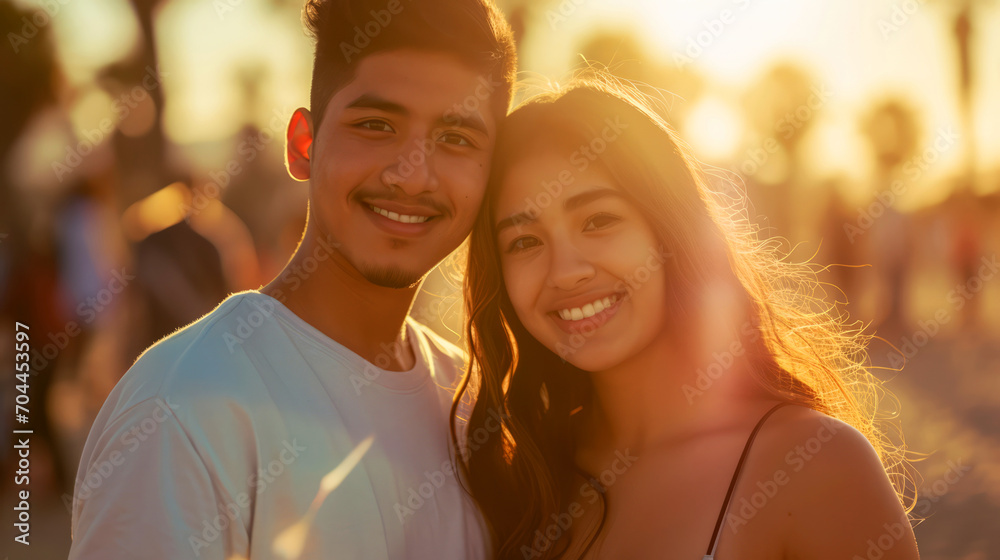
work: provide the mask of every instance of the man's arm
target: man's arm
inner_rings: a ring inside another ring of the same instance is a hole
[[[225,559],[237,552],[247,553],[248,541],[241,510],[238,515],[228,515],[220,487],[215,481],[214,471],[206,465],[184,427],[174,414],[170,400],[157,398],[142,401],[105,426],[95,426],[91,432],[77,478],[73,499],[71,560],[104,560],[110,558],[151,559],[176,558]]]

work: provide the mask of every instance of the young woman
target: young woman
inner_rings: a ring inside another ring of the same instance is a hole
[[[610,79],[583,80],[561,93],[534,97],[510,114],[498,139],[490,185],[471,239],[466,285],[471,374],[463,391],[476,398],[463,435],[454,437],[464,456],[467,485],[483,510],[498,558],[698,559],[915,559],[918,551],[904,506],[905,463],[876,412],[882,391],[865,366],[867,337],[830,312],[812,267],[780,259],[775,244],[757,239],[735,194],[714,193],[677,136],[642,96]]]

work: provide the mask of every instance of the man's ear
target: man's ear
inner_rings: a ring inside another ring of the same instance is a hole
[[[289,173],[295,180],[304,181],[310,179],[311,146],[314,139],[311,113],[306,109],[300,107],[293,112],[286,133],[286,165]]]

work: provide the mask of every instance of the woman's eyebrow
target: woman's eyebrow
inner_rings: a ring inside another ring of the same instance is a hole
[[[598,187],[578,193],[568,198],[564,202],[564,208],[567,210],[572,210],[599,199],[610,196],[623,198],[622,193],[615,189],[603,187]]]
[[[575,194],[564,201],[563,205],[566,210],[572,210],[599,199],[610,196],[624,198],[621,192],[615,189],[603,187],[598,187]],[[517,225],[525,225],[536,221],[536,216],[528,212],[519,212],[497,222],[495,230],[498,235],[503,229]]]
[[[527,212],[519,212],[499,221],[495,226],[495,231],[497,235],[503,230],[510,227],[524,225],[535,222],[537,217]]]

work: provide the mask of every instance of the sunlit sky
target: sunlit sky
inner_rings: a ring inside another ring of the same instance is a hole
[[[874,97],[887,93],[902,93],[924,112],[924,143],[929,143],[938,129],[949,126],[960,131],[955,50],[951,27],[952,3],[930,1],[920,7],[908,20],[886,36],[879,28],[879,19],[891,24],[894,7],[903,1],[863,0],[839,0],[835,2],[806,2],[791,0],[687,0],[668,2],[653,0],[633,0],[625,2],[583,1],[565,22],[556,22],[556,31],[535,36],[523,66],[547,75],[559,75],[572,57],[575,43],[564,40],[568,36],[583,36],[600,26],[615,28],[639,27],[642,41],[666,64],[671,64],[673,53],[682,52],[728,8],[732,15],[694,63],[719,84],[742,90],[776,60],[793,60],[811,69],[815,78],[834,93],[823,117],[827,137],[842,138]],[[1000,156],[1000,63],[1000,35],[985,30],[1000,29],[1000,10],[994,2],[977,12],[974,52],[981,54],[975,64],[979,90],[975,103],[977,143],[982,165],[996,164]],[[942,174],[961,162],[961,150],[953,150],[937,166]],[[840,154],[839,166],[850,166],[851,152]]]
[[[563,0],[568,16],[551,26],[546,11],[559,9],[560,2],[535,3],[529,13],[537,19],[524,41],[520,69],[531,75],[559,79],[571,68],[581,39],[598,29],[638,29],[638,38],[662,64],[672,64],[671,53],[682,51],[728,9],[731,15],[694,63],[714,87],[691,115],[702,125],[688,136],[697,153],[709,159],[722,158],[737,148],[740,128],[737,95],[778,60],[798,61],[834,93],[817,124],[815,166],[823,173],[857,175],[857,118],[874,99],[891,92],[904,94],[923,114],[921,147],[929,144],[938,130],[949,127],[960,132],[951,2],[928,0],[886,37],[878,21],[891,22],[894,8],[903,6],[903,0],[845,0],[818,2],[795,0]],[[159,52],[168,102],[164,120],[168,135],[181,146],[227,139],[247,120],[264,127],[275,112],[287,115],[297,106],[307,105],[312,43],[304,34],[295,4],[276,8],[262,0],[171,0],[162,7],[157,22]],[[111,113],[111,102],[89,85],[95,70],[121,57],[134,44],[139,30],[126,0],[89,0],[65,4],[53,20],[69,80],[85,91],[73,123],[81,128]],[[1000,164],[1000,36],[985,30],[1000,28],[1000,2],[979,5],[974,28],[975,77],[977,83],[975,136],[981,171]],[[241,72],[264,73],[255,114],[247,114],[237,77]],[[967,144],[960,140],[959,149],[947,152],[928,176],[928,181],[957,171]],[[508,10],[514,2],[500,2]]]

